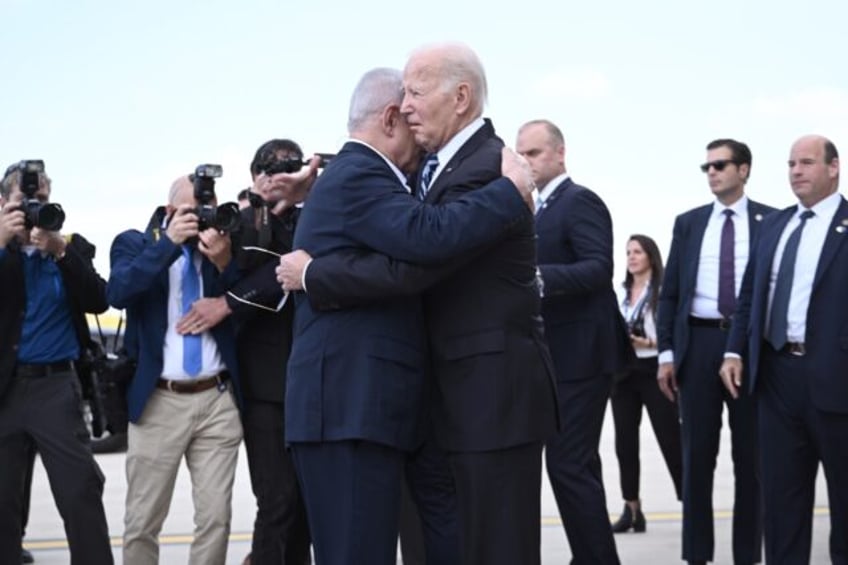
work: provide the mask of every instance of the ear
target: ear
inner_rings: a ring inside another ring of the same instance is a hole
[[[834,158],[828,166],[829,171],[829,178],[834,179],[838,178],[839,172],[839,158]]]
[[[381,118],[381,126],[384,132],[389,136],[393,136],[399,120],[401,116],[400,113],[399,106],[395,104],[389,104],[383,111]]]
[[[750,170],[750,166],[746,163],[742,163],[744,164],[739,165],[739,169],[740,175],[744,177],[743,178],[744,182],[747,182],[749,176]]]
[[[468,83],[460,82],[457,86],[455,91],[456,111],[457,114],[464,114],[468,112],[471,107],[472,101],[470,87]]]

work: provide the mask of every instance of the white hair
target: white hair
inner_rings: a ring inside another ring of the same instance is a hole
[[[357,84],[352,95],[349,109],[348,126],[348,132],[354,132],[360,129],[369,117],[380,112],[387,106],[391,104],[400,105],[403,97],[402,84],[402,73],[399,69],[385,68],[375,68],[365,73]]]
[[[473,50],[465,44],[460,42],[445,42],[422,46],[415,50],[411,56],[427,53],[438,52],[440,56],[439,75],[441,86],[445,89],[452,89],[461,82],[469,83],[473,104],[473,109],[475,117],[481,116],[488,97],[488,87],[484,68],[479,58]]]

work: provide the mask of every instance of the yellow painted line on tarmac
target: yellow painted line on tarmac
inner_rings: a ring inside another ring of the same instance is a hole
[[[53,539],[51,540],[26,540],[23,545],[27,550],[45,550],[68,549],[67,539]],[[192,534],[171,534],[160,536],[159,541],[161,546],[176,545],[190,545],[194,539]],[[655,512],[644,514],[649,521],[682,521],[682,512]],[[540,524],[544,527],[562,526],[562,520],[557,516],[543,516]],[[232,533],[229,537],[229,542],[249,542],[252,538],[252,533]],[[732,511],[724,510],[713,513],[716,519],[727,519],[732,517]],[[829,516],[829,509],[825,507],[818,507],[813,509],[813,514],[817,516]],[[122,543],[122,537],[111,537],[110,542],[112,547],[120,547]],[[617,519],[618,515],[610,515],[611,522]]]

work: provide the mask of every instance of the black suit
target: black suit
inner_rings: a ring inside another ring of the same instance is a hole
[[[67,359],[61,360],[65,366],[46,374],[23,374],[17,362],[24,317],[28,307],[22,253],[16,243],[11,243],[0,256],[0,282],[4,295],[0,303],[0,394],[0,511],[0,563],[19,563],[21,558],[21,530],[25,475],[32,460],[32,445],[36,446],[48,473],[56,504],[63,518],[73,564],[111,564],[113,560],[102,501],[104,478],[90,451],[89,436],[81,409],[82,401],[80,384]],[[94,246],[75,234],[68,244],[64,258],[55,261],[61,278],[62,292],[67,296],[67,306],[81,352],[90,339],[84,312],[100,313],[106,310],[105,282],[93,268]]]
[[[741,354],[748,365],[744,385],[758,400],[764,500],[765,506],[766,562],[771,563],[808,563],[810,556],[815,479],[820,460],[827,478],[831,522],[830,551],[832,563],[848,564],[848,399],[848,380],[844,371],[848,363],[848,292],[848,249],[846,229],[848,225],[848,202],[840,197],[837,211],[826,231],[826,237],[818,259],[806,315],[805,356],[776,351],[765,340],[773,262],[780,260],[776,253],[778,242],[787,224],[798,210],[794,205],[764,220],[755,251],[751,256],[740,293],[738,308],[727,346],[727,351]]]
[[[300,496],[293,464],[285,446],[284,421],[285,376],[292,340],[293,304],[288,301],[281,310],[275,311],[283,296],[282,289],[276,280],[275,269],[279,263],[275,256],[259,249],[281,254],[290,251],[297,209],[287,212],[281,218],[269,213],[267,209],[250,207],[242,211],[242,226],[234,249],[241,277],[226,296],[237,326],[237,351],[243,398],[242,420],[252,488],[257,500],[257,512],[252,539],[251,564],[288,564],[301,565],[309,562],[310,539],[304,506]]]
[[[527,211],[499,242],[447,267],[456,271],[424,293],[424,302],[435,382],[432,417],[436,441],[449,451],[458,494],[463,564],[530,564],[540,562],[539,497],[541,485],[541,443],[556,429],[557,413],[552,364],[543,335],[539,297],[535,281],[535,233],[531,214]],[[435,274],[375,256],[347,255],[314,260],[308,269],[306,283],[310,301],[316,308],[338,308],[350,303],[350,294],[359,300],[379,299],[373,289],[388,293],[416,292],[445,274],[444,270]],[[500,177],[502,143],[488,120],[445,165],[428,192],[425,202],[439,204],[452,201]]]
[[[547,469],[576,564],[600,564],[619,563],[609,521],[598,449],[606,405],[611,390],[613,374],[624,369],[632,354],[625,326],[620,314],[612,284],[613,267],[612,250],[613,239],[611,218],[605,205],[596,194],[566,178],[550,194],[536,214],[538,260],[544,289],[542,312],[545,322],[545,331],[556,370],[560,411],[562,423],[559,433],[547,441],[546,448]]]
[[[683,451],[683,533],[682,556],[684,560],[713,560],[714,534],[712,498],[714,472],[720,437],[722,406],[727,403],[732,436],[732,458],[734,463],[735,485],[733,536],[733,554],[735,563],[755,563],[761,560],[762,528],[760,493],[756,454],[756,404],[747,394],[733,401],[723,388],[718,375],[727,336],[726,327],[695,325],[690,315],[695,292],[703,237],[715,205],[709,204],[684,213],[676,219],[671,247],[659,301],[657,319],[658,348],[660,352],[673,350],[675,370],[679,388],[679,405]],[[748,200],[749,243],[753,246],[762,220],[773,208]]]

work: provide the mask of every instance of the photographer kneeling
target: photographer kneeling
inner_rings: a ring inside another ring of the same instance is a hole
[[[212,325],[190,315],[192,305],[203,297],[222,296],[237,272],[232,257],[229,231],[239,219],[236,205],[215,206],[214,179],[222,173],[217,165],[200,165],[194,175],[180,177],[172,185],[167,206],[158,209],[145,233],[130,229],[117,236],[111,248],[111,273],[107,290],[110,305],[127,311],[126,349],[138,364],[127,393],[129,421],[126,469],[128,484],[125,521],[123,561],[134,564],[158,564],[158,537],[168,510],[181,460],[184,456],[192,478],[195,527],[189,562],[213,565],[225,563],[231,516],[231,496],[242,429],[234,395],[240,395],[233,328],[229,318]]]
[[[89,449],[89,434],[83,419],[81,389],[74,366],[90,339],[84,313],[99,313],[106,310],[105,282],[93,268],[94,246],[78,235],[63,237],[60,232],[65,216],[60,206],[49,203],[51,185],[41,161],[24,161],[7,169],[0,186],[0,286],[4,293],[0,305],[0,499],[0,563],[19,563],[21,559],[21,531],[25,476],[33,444],[41,455],[58,509],[63,518],[73,564],[113,564],[102,498],[104,478]]]

